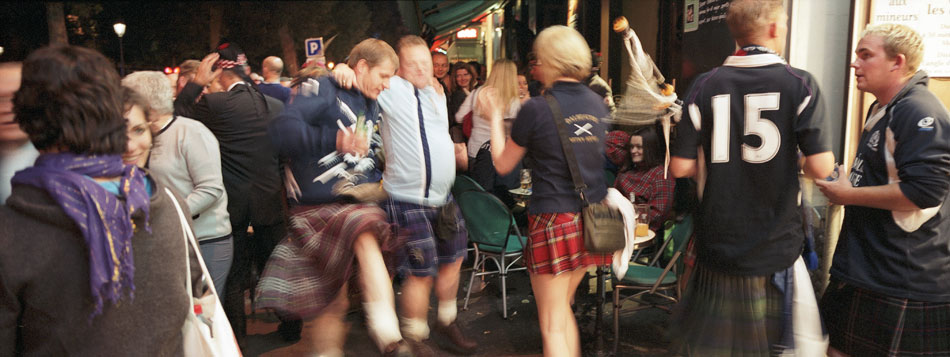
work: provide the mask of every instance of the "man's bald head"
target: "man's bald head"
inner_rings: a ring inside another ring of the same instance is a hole
[[[262,63],[262,73],[265,82],[278,82],[283,70],[284,65],[282,59],[278,57],[274,56],[268,56]]]

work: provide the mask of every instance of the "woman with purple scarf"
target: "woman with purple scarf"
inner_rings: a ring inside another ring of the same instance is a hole
[[[190,253],[192,272],[185,272],[186,249],[181,222],[170,196],[138,166],[123,164],[122,155],[127,150],[126,119],[118,75],[104,56],[92,50],[71,46],[56,46],[34,51],[23,64],[22,84],[13,101],[16,119],[41,154],[33,167],[17,172],[12,181],[13,189],[5,207],[0,208],[0,296],[0,355],[182,355],[182,326],[191,303],[184,291],[188,277],[199,290],[200,269],[194,253]]]

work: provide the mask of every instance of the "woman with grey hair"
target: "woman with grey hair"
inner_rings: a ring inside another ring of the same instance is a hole
[[[202,124],[195,120],[173,114],[173,91],[164,74],[156,71],[141,71],[130,74],[121,81],[123,85],[134,90],[145,98],[147,103],[145,110],[154,141],[147,166],[154,178],[176,190],[185,197],[187,205],[192,215],[195,234],[217,291],[223,292],[233,256],[233,245],[229,215],[227,209],[227,197],[223,183],[218,142],[213,134]]]

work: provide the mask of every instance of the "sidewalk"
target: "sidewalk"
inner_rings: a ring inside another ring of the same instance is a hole
[[[464,331],[474,337],[480,346],[474,356],[542,356],[542,344],[537,317],[537,311],[526,272],[512,272],[508,278],[508,320],[502,319],[502,307],[497,276],[486,277],[488,284],[483,291],[472,294],[468,310],[461,310],[470,273],[470,263],[466,262],[469,268],[462,271],[458,298],[459,308],[458,317]],[[621,315],[619,356],[646,356],[667,355],[668,342],[665,336],[670,315],[658,309],[647,309]],[[308,330],[319,326],[305,325],[301,340],[295,343],[284,342],[276,332],[277,320],[272,314],[259,310],[248,316],[248,335],[246,356],[314,356],[308,336]],[[574,308],[580,331],[583,356],[597,356],[594,327],[595,319],[596,296],[586,281],[581,283],[576,295]],[[347,356],[380,356],[375,345],[368,335],[361,310],[346,315],[349,328],[344,351]],[[604,311],[602,328],[603,344],[603,355],[610,355],[613,341],[611,295],[608,291]],[[440,356],[455,356],[449,352],[439,348],[440,342],[434,337],[425,342]],[[430,306],[429,322],[436,321],[436,303],[434,297]],[[633,307],[633,303],[626,303],[625,308]]]

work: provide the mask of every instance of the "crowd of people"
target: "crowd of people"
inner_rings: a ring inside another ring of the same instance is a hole
[[[457,175],[468,175],[516,211],[519,203],[508,193],[530,175],[531,196],[518,221],[527,234],[523,263],[529,274],[545,356],[581,356],[581,344],[572,306],[575,292],[590,267],[610,265],[613,254],[587,251],[582,210],[613,192],[646,207],[650,230],[660,232],[679,216],[694,215],[697,225],[688,250],[690,277],[670,323],[671,352],[692,355],[950,355],[950,225],[950,113],[927,88],[928,76],[919,69],[923,52],[921,36],[904,25],[869,25],[857,44],[854,68],[857,88],[874,96],[851,168],[835,167],[829,118],[813,75],[784,62],[787,14],[781,0],[733,0],[725,19],[739,49],[719,67],[696,77],[683,100],[683,115],[667,144],[658,125],[611,128],[606,119],[615,114],[612,91],[596,73],[598,55],[575,29],[554,25],[539,32],[525,68],[501,58],[488,70],[476,62],[455,62],[414,34],[401,38],[395,46],[373,37],[359,42],[333,70],[311,61],[288,83],[280,57],[266,57],[260,65],[262,76],[252,75],[246,54],[235,42],[224,42],[202,60],[186,60],[173,80],[158,71],[138,71],[121,78],[101,53],[77,46],[50,46],[31,53],[23,63],[0,63],[0,247],[0,355],[183,354],[182,328],[194,298],[218,294],[238,347],[247,346],[246,292],[250,290],[255,308],[273,310],[280,319],[279,334],[290,342],[306,331],[318,355],[343,356],[350,296],[359,293],[370,337],[384,356],[440,356],[426,341],[433,331],[449,343],[440,347],[461,355],[478,352],[479,346],[459,318],[457,297],[461,269],[469,244],[466,222],[451,191]],[[846,207],[833,260],[830,285],[818,301],[803,259],[800,174],[812,179],[829,201]],[[692,213],[673,209],[679,185],[693,181],[698,201]],[[188,232],[193,231],[199,249],[188,248]],[[437,321],[427,321],[433,295]],[[205,280],[198,261],[204,261],[210,276]]]

